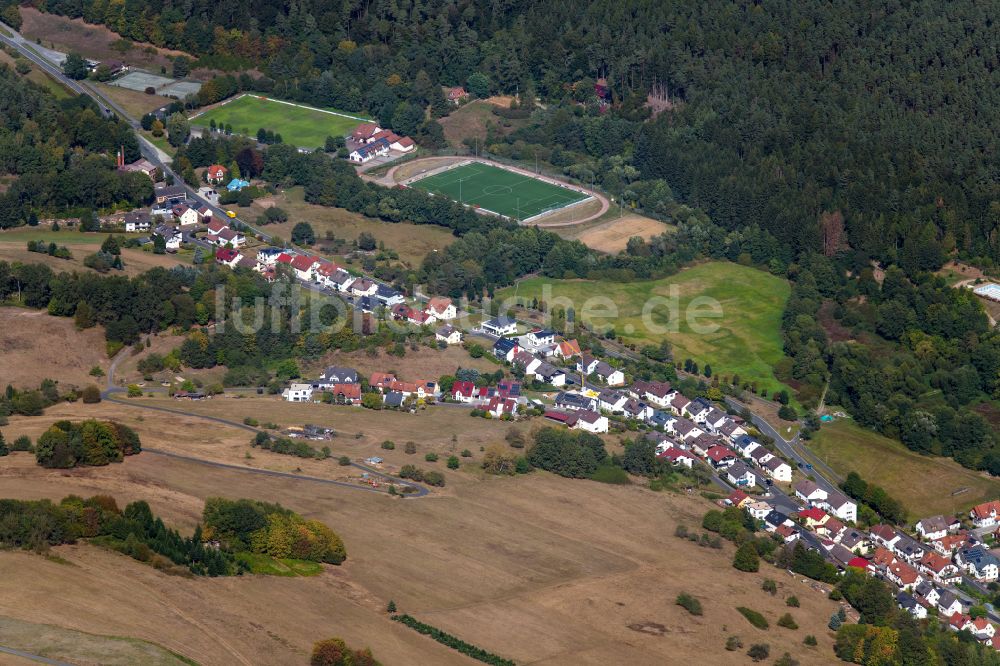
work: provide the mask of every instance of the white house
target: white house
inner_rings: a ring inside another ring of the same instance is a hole
[[[321,263],[316,258],[304,255],[297,255],[292,258],[290,264],[295,273],[296,278],[303,281],[312,281],[315,268]]]
[[[201,217],[196,209],[188,206],[185,204],[178,204],[171,209],[174,216],[177,219],[181,226],[190,226],[199,224],[201,220]]]
[[[618,392],[610,390],[602,390],[599,395],[599,408],[604,411],[608,411],[613,413],[620,411],[628,400],[628,397]]]
[[[246,243],[246,237],[242,234],[228,227],[226,227],[217,234],[215,236],[215,243],[220,247],[230,246],[237,249]]]
[[[792,481],[792,468],[782,460],[773,456],[772,458],[766,461],[762,466],[767,475],[776,481],[788,483]]]
[[[614,368],[605,362],[601,361],[597,365],[594,372],[603,382],[609,386],[623,386],[625,383],[625,377],[622,371]]]
[[[960,527],[960,523],[954,516],[949,516],[937,515],[918,521],[915,526],[915,530],[924,540],[931,541],[942,538],[951,532],[956,531]]]
[[[973,507],[970,512],[970,516],[976,528],[991,527],[998,523],[998,516],[1000,516],[1000,500],[994,500]]]
[[[528,344],[533,347],[539,347],[554,344],[555,338],[555,334],[553,331],[545,329],[533,329],[527,333],[525,337]]]
[[[826,491],[819,487],[815,482],[808,480],[803,480],[794,486],[796,496],[805,502],[812,504],[822,502],[826,500],[828,496]]]
[[[944,617],[950,617],[957,613],[964,613],[964,606],[961,600],[952,592],[948,590],[943,590],[938,593],[938,600],[935,602],[940,615]]]
[[[457,307],[452,303],[451,299],[443,297],[432,297],[428,302],[425,312],[432,315],[439,320],[447,321],[457,317]]]
[[[566,376],[564,371],[546,362],[541,362],[533,369],[533,373],[537,380],[549,385],[557,387],[566,385]]]
[[[155,233],[163,238],[165,242],[165,249],[169,252],[175,252],[179,250],[183,240],[183,234],[178,228],[168,225],[161,225],[156,228]]]
[[[355,280],[350,287],[350,292],[355,296],[359,297],[368,296],[372,296],[377,292],[378,286],[375,282],[367,278],[362,277]]]
[[[761,467],[775,457],[771,452],[762,446],[758,446],[751,451],[748,456],[757,466]]]
[[[312,400],[313,386],[307,383],[292,383],[289,388],[285,389],[282,393],[282,397],[287,401],[292,402],[308,402]]]
[[[726,469],[726,476],[730,483],[738,487],[751,487],[756,485],[756,474],[746,465],[740,461],[736,461]]]
[[[754,501],[746,505],[746,509],[755,520],[762,520],[771,512],[772,508],[767,502],[761,501]]]
[[[842,520],[852,522],[856,522],[857,518],[857,504],[838,491],[834,491],[822,502],[835,516]]]
[[[981,545],[960,549],[956,552],[955,562],[978,581],[985,582],[996,581],[1000,575],[1000,560]]]
[[[445,325],[437,329],[435,336],[436,341],[443,342],[449,345],[460,344],[462,340],[462,335],[460,330],[449,325]]]
[[[377,157],[387,155],[390,149],[390,143],[385,139],[379,139],[373,142],[363,145],[353,151],[349,155],[350,161],[357,163],[365,163]]]
[[[505,316],[499,316],[483,323],[482,327],[485,332],[498,337],[515,334],[517,331],[517,325],[516,321]]]
[[[589,411],[579,411],[576,416],[576,421],[573,427],[593,433],[607,433],[609,429],[609,423],[607,417],[595,412]]]
[[[133,211],[126,214],[124,220],[125,232],[148,232],[151,227],[151,218],[150,214],[144,211]]]

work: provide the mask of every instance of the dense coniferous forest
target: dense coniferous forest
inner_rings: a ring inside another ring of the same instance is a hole
[[[606,77],[624,118],[642,119],[638,104],[654,86],[662,86],[669,108],[650,124],[624,123],[609,135],[644,180],[664,178],[678,198],[703,209],[726,229],[757,223],[796,250],[830,248],[845,242],[871,256],[895,261],[906,240],[915,239],[1000,260],[1000,184],[996,179],[997,127],[1000,102],[997,33],[989,3],[857,2],[690,3],[647,0],[577,2],[569,0],[512,0],[502,3],[468,0],[239,2],[220,4],[200,0],[184,3],[49,0],[38,4],[44,10],[108,25],[126,37],[218,58],[232,58],[261,65],[275,93],[373,113],[384,122],[404,104],[441,102],[435,84],[467,85],[490,92],[536,91],[546,101],[585,95],[596,77]],[[820,216],[839,211],[844,228],[831,235]],[[566,143],[557,135],[546,137],[552,144]]]
[[[0,229],[26,224],[32,214],[64,214],[117,206],[130,207],[151,201],[153,185],[145,174],[117,172],[114,154],[124,146],[126,159],[131,161],[139,158],[137,138],[126,123],[103,118],[97,105],[84,95],[57,102],[50,94],[21,77],[5,65],[0,65],[0,169],[0,175],[16,176],[8,189],[0,194]]]

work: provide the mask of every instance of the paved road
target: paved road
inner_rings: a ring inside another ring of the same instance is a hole
[[[826,463],[819,459],[802,445],[798,434],[787,440],[770,424],[763,418],[751,412],[753,425],[764,434],[773,439],[776,446],[782,454],[812,475],[818,485],[828,492],[835,489],[839,491],[838,484],[842,477],[831,469]],[[726,397],[725,401],[731,407],[738,410],[746,408],[745,404],[731,397]]]
[[[60,661],[39,655],[33,654],[12,648],[0,646],[0,653],[5,653],[40,663],[47,664],[54,666],[75,666],[67,662]]]

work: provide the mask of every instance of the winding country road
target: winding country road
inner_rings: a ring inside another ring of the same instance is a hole
[[[175,453],[160,449],[143,447],[142,452],[221,469],[225,469],[272,477],[298,480],[306,482],[337,486],[349,489],[385,494],[373,487],[295,473],[277,471],[232,464],[198,457]],[[114,376],[119,362],[128,356],[129,348],[125,348],[114,357],[107,375],[107,384],[101,395],[103,400],[126,406],[180,415],[187,417],[200,419],[254,433],[263,432],[259,429],[240,422],[193,412],[183,409],[144,404],[138,399],[122,399],[116,396],[126,391],[114,384]],[[389,475],[376,469],[352,461],[349,465],[367,473],[387,483],[411,489],[399,494],[404,499],[425,497],[430,494],[427,488],[416,483]]]

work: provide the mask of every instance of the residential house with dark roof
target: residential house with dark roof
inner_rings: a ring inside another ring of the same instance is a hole
[[[519,348],[516,339],[499,337],[494,344],[492,351],[494,356],[508,362],[512,361]]]
[[[942,538],[950,533],[957,531],[961,525],[957,518],[953,516],[936,515],[918,521],[915,526],[915,530],[920,537],[926,541],[930,541]]]
[[[590,411],[597,411],[597,401],[581,394],[566,392],[560,392],[555,399],[556,406],[562,409],[573,411],[585,410]]]
[[[516,334],[517,330],[517,321],[506,316],[499,316],[482,323],[482,329],[488,334],[498,337]]]
[[[726,479],[732,484],[738,487],[752,487],[757,485],[755,473],[741,461],[735,460],[726,470]]]
[[[359,377],[357,371],[353,368],[338,366],[329,366],[320,376],[316,384],[317,388],[326,388],[335,384],[354,384],[359,383]]]

